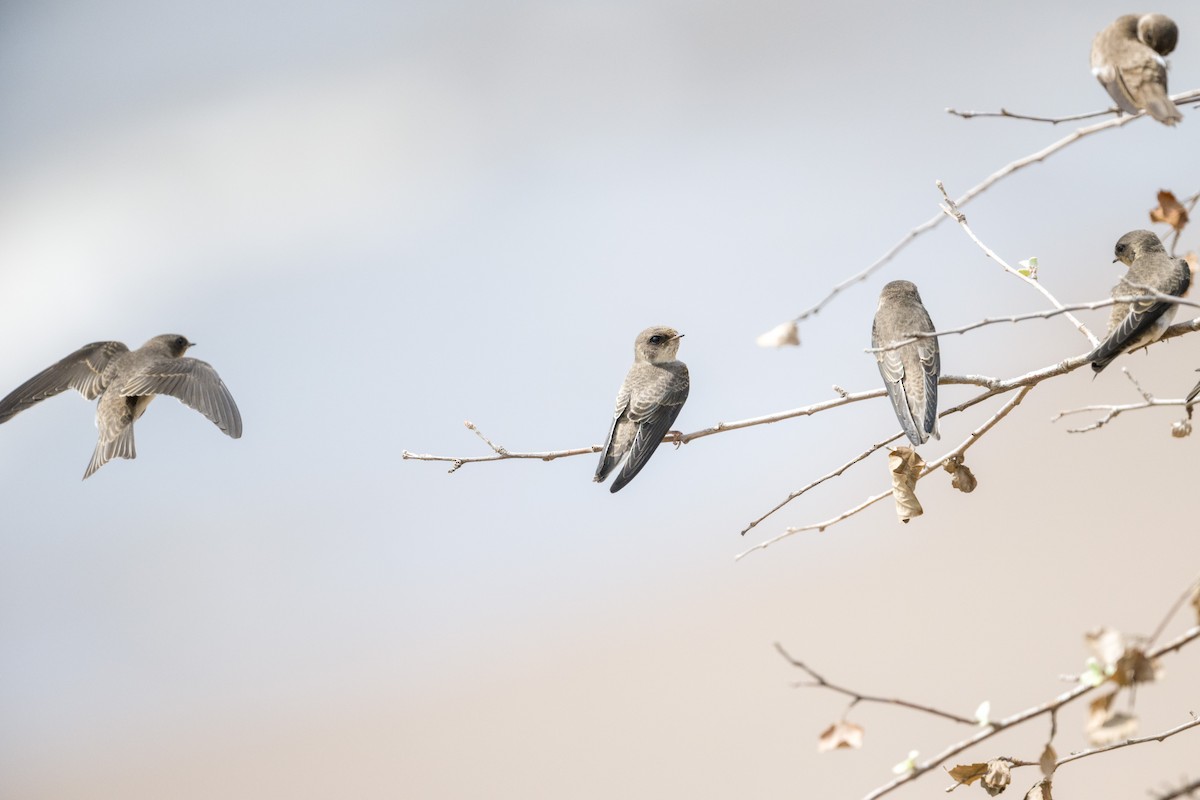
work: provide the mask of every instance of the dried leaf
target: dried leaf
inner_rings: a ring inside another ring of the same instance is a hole
[[[975,714],[975,720],[980,726],[987,727],[990,723],[990,714],[991,710],[990,701],[985,700],[977,707]]]
[[[1089,703],[1089,718],[1085,727],[1088,730],[1101,725],[1109,718],[1111,704],[1116,694],[1116,690],[1096,698]]]
[[[1105,746],[1126,740],[1136,733],[1138,728],[1138,721],[1136,716],[1123,712],[1114,712],[1100,725],[1094,728],[1089,728],[1087,734],[1090,742],[1096,746]]]
[[[1160,190],[1157,195],[1159,206],[1150,211],[1150,219],[1152,223],[1165,223],[1171,226],[1178,234],[1188,222],[1188,212],[1178,201],[1171,191]]]
[[[1047,743],[1039,759],[1039,765],[1043,775],[1047,778],[1052,778],[1054,772],[1056,768],[1057,759],[1057,755],[1055,750],[1050,743]]]
[[[971,493],[977,486],[977,480],[969,468],[963,464],[962,456],[954,456],[946,461],[943,466],[944,470],[952,475],[951,487],[966,493]]]
[[[1120,686],[1129,686],[1141,683],[1155,682],[1161,677],[1162,671],[1159,661],[1149,659],[1142,649],[1130,645],[1118,660],[1116,664],[1112,680]]]
[[[1183,257],[1191,269],[1193,283],[1196,281],[1197,275],[1200,271],[1200,256],[1194,251],[1190,251]]]
[[[761,347],[799,346],[800,342],[797,323],[793,321],[787,321],[760,335],[756,339],[756,344]]]
[[[988,762],[987,771],[982,780],[982,786],[991,797],[1004,792],[1011,781],[1011,762],[1001,759]]]
[[[896,510],[901,522],[906,523],[911,519],[923,514],[923,510],[915,494],[915,485],[926,463],[913,448],[900,447],[889,451],[889,467],[892,477],[892,490],[896,505]]]
[[[864,730],[861,726],[843,720],[835,723],[821,733],[818,744],[818,752],[826,752],[837,749],[858,749],[862,747]]]
[[[1034,785],[1026,794],[1024,800],[1052,800],[1051,793],[1051,781],[1047,778]]]
[[[949,770],[949,776],[953,779],[960,785],[969,785],[982,778],[987,774],[989,767],[989,763],[976,763],[956,766]]]
[[[1190,419],[1182,419],[1173,423],[1171,429],[1171,435],[1176,438],[1184,438],[1190,435],[1192,431],[1192,425]]]
[[[1107,627],[1103,627],[1097,631],[1085,633],[1085,638],[1099,662],[1106,668],[1110,674],[1125,651],[1126,647],[1123,635],[1117,630]]]

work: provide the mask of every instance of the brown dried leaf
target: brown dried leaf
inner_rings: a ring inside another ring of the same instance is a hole
[[[946,472],[952,474],[951,487],[966,493],[971,493],[977,486],[977,480],[969,468],[963,464],[961,456],[955,456],[947,461],[943,466]]]
[[[1011,781],[1011,762],[1001,759],[988,762],[987,771],[982,780],[981,784],[990,796],[994,796],[1005,791]]]
[[[1026,794],[1024,800],[1052,800],[1051,793],[1051,781],[1047,778],[1034,785]]]
[[[787,321],[760,335],[756,339],[756,344],[761,347],[799,346],[800,342],[796,321]]]
[[[989,763],[972,763],[974,764],[959,765],[949,770],[949,775],[953,779],[960,785],[969,785],[975,781],[981,779],[987,774],[989,767]]]
[[[1114,712],[1111,707],[1118,690],[1114,691],[1093,700],[1089,705],[1089,717],[1085,730],[1091,743],[1096,746],[1103,746],[1125,740],[1137,731],[1137,719],[1132,715],[1122,712]]]
[[[1178,201],[1171,191],[1160,190],[1157,195],[1159,206],[1150,211],[1150,219],[1152,223],[1162,222],[1170,225],[1178,234],[1188,222],[1188,212]]]
[[[1086,641],[1101,664],[1107,668],[1115,668],[1117,662],[1125,652],[1126,647],[1123,635],[1117,630],[1107,627],[1103,627],[1095,632],[1089,632],[1085,634]]]
[[[1183,257],[1190,267],[1193,282],[1195,282],[1198,273],[1200,273],[1200,256],[1194,251],[1190,251]]]
[[[892,478],[892,492],[895,500],[897,513],[902,523],[906,523],[911,519],[923,514],[923,510],[915,494],[915,485],[926,463],[914,449],[907,447],[900,447],[889,451],[889,468]]]
[[[1057,759],[1057,755],[1055,750],[1050,743],[1047,743],[1039,759],[1039,765],[1043,775],[1047,778],[1051,778],[1056,768]]]
[[[835,723],[821,733],[818,744],[818,752],[826,752],[837,749],[858,749],[862,747],[864,730],[861,726],[843,720]]]
[[[1161,676],[1162,672],[1159,661],[1149,659],[1143,650],[1129,645],[1116,663],[1112,680],[1120,686],[1129,686],[1140,683],[1156,682]]]

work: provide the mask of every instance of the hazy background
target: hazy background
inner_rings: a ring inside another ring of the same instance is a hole
[[[968,456],[980,489],[963,496],[941,474],[920,484],[926,516],[902,527],[886,502],[822,534],[803,534],[735,564],[733,554],[787,526],[819,521],[887,487],[883,453],[793,504],[744,540],[737,531],[788,493],[898,428],[885,400],[667,448],[618,496],[590,482],[595,458],[471,465],[448,477],[444,465],[401,461],[400,451],[485,455],[464,418],[510,449],[556,449],[600,443],[637,331],[654,323],[679,327],[694,389],[677,425],[684,430],[786,409],[879,384],[873,357],[863,353],[880,285],[899,276],[915,280],[940,327],[1045,307],[1039,295],[1000,271],[955,226],[943,225],[802,327],[803,348],[759,350],[753,337],[802,310],[936,211],[938,178],[955,194],[1073,128],[948,116],[944,107],[1064,114],[1103,108],[1109,100],[1087,69],[1090,38],[1127,5],[1014,3],[554,2],[14,2],[0,3],[0,393],[87,342],[182,332],[218,370],[242,408],[246,436],[234,442],[175,400],[159,399],[137,427],[138,456],[79,482],[94,444],[93,407],[72,392],[0,427],[0,798],[86,798],[861,797],[913,748],[929,756],[970,731],[894,708],[858,707],[850,717],[868,729],[864,750],[816,755],[816,735],[843,712],[841,697],[788,687],[798,676],[771,648],[777,640],[835,681],[968,714],[987,698],[998,717],[1051,698],[1085,662],[1084,631],[1104,624],[1147,634],[1198,570],[1196,437],[1170,439],[1178,408],[1126,416],[1099,432],[1074,436],[1049,419],[1060,408],[1139,397],[1116,366],[1093,381],[1085,370],[1042,387]],[[1172,131],[1147,119],[1084,141],[1002,182],[966,209],[975,231],[1008,260],[1039,256],[1042,280],[1066,302],[1104,298],[1120,272],[1109,262],[1116,238],[1146,224],[1157,189],[1200,190],[1199,110]],[[1010,376],[1084,351],[1086,342],[1057,318],[983,330],[942,342],[944,371]],[[1200,769],[1195,732],[1062,768],[1055,797],[1137,796]],[[1197,648],[1166,660],[1167,682],[1138,692],[1143,734],[1178,725],[1196,705]],[[1188,337],[1121,360],[1159,397],[1181,397],[1195,381],[1200,339]],[[1170,78],[1175,92],[1200,86],[1200,19],[1192,3],[1164,3],[1183,31]],[[1048,727],[1043,720],[963,756],[1037,758]],[[942,421],[943,440],[921,449],[930,460],[959,443],[1000,401]],[[1081,748],[1084,707],[1061,713],[1058,752]],[[895,796],[933,797],[950,781],[929,775]],[[975,390],[945,389],[946,406]],[[1016,772],[1020,794],[1038,775]]]

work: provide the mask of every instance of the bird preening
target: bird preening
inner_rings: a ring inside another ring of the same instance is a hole
[[[1172,126],[1182,120],[1182,115],[1168,96],[1166,56],[1174,50],[1178,39],[1178,29],[1174,21],[1161,13],[1139,15],[1123,15],[1099,32],[1093,42],[1091,53],[1092,72],[1120,109],[1124,113],[1137,114],[1144,110],[1161,123]]]
[[[642,331],[635,340],[635,359],[618,392],[613,416],[594,479],[601,483],[624,458],[625,463],[612,482],[610,492],[617,492],[636,476],[646,464],[670,429],[688,396],[690,381],[687,366],[676,358],[683,335],[670,327],[655,326]]]
[[[121,342],[105,341],[88,344],[39,373],[0,400],[0,424],[45,399],[72,388],[89,400],[98,399],[95,423],[99,434],[95,450],[83,477],[87,478],[112,458],[135,459],[133,425],[156,394],[170,395],[201,413],[232,438],[241,438],[242,420],[234,400],[216,372],[208,363],[183,355],[194,343],[177,334],[164,334],[151,339],[140,348],[132,351]]]

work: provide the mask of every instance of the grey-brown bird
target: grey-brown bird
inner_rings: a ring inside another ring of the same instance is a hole
[[[937,338],[922,338],[896,348],[875,352],[880,373],[900,424],[915,447],[925,443],[931,435],[939,439],[937,412],[938,381],[940,374],[940,352]],[[879,348],[910,338],[917,333],[932,333],[935,329],[914,284],[904,280],[895,280],[883,286],[872,328],[872,347]]]
[[[214,369],[206,362],[182,356],[194,344],[178,334],[164,334],[153,338],[133,352],[121,342],[107,341],[88,344],[27,381],[0,401],[0,424],[42,400],[73,388],[89,400],[99,398],[95,420],[99,435],[95,451],[84,475],[85,479],[112,458],[135,459],[133,422],[139,418],[155,395],[171,395],[204,415],[232,438],[241,438],[242,420],[234,400]]]
[[[1092,44],[1091,65],[1093,73],[1122,111],[1133,115],[1145,110],[1160,122],[1172,127],[1182,119],[1182,115],[1167,95],[1167,63],[1164,57],[1175,49],[1179,31],[1174,21],[1162,14],[1154,13],[1142,15],[1123,15],[1098,33]]]
[[[1146,230],[1137,230],[1124,234],[1114,247],[1114,263],[1118,260],[1130,268],[1112,290],[1112,298],[1145,296],[1149,290],[1180,297],[1188,291],[1191,278],[1190,268],[1184,259],[1169,256],[1157,234]],[[1134,350],[1156,341],[1170,325],[1178,310],[1177,304],[1149,298],[1131,303],[1119,302],[1113,306],[1106,338],[1087,357],[1096,373],[1100,372],[1121,353]]]
[[[611,484],[610,491],[616,493],[636,476],[649,460],[676,419],[689,393],[690,379],[686,365],[676,359],[682,335],[670,327],[655,326],[642,331],[635,340],[635,360],[618,392],[613,418],[594,478],[595,482],[602,482],[619,463],[628,455],[624,465]]]

